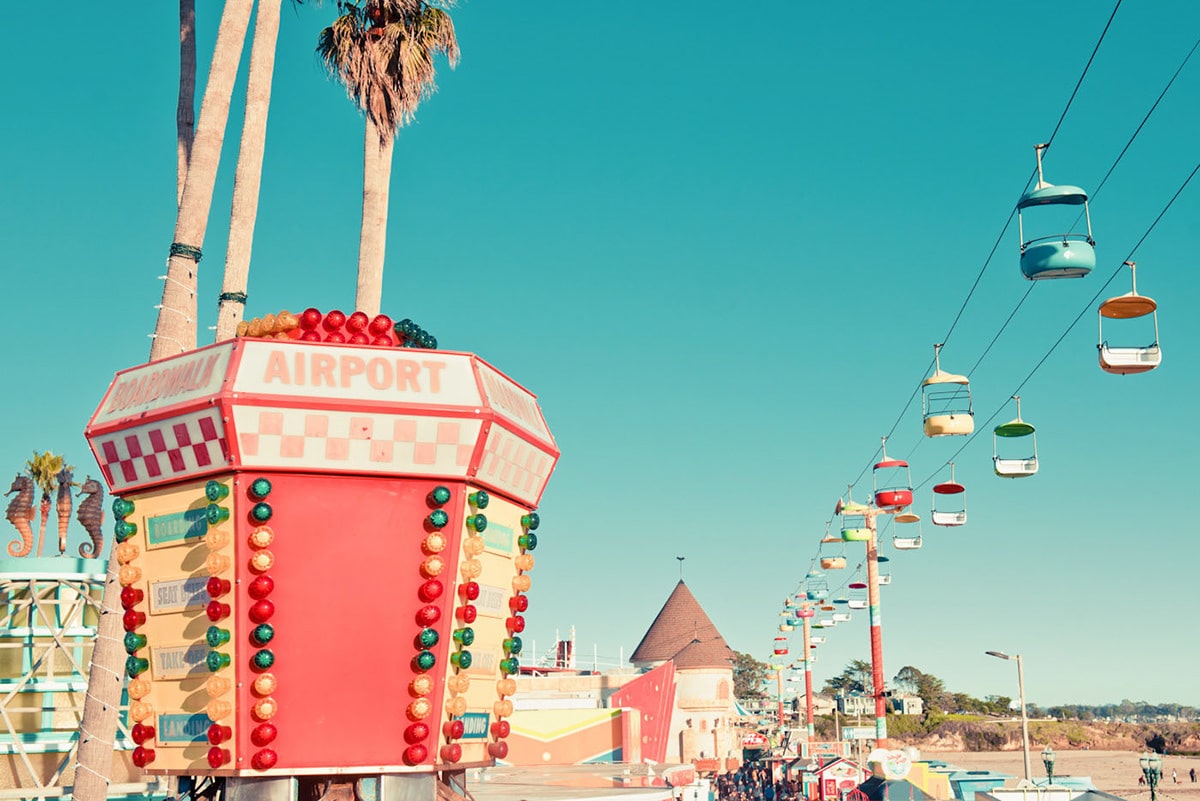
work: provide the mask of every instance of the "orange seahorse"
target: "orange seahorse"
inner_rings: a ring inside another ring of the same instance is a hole
[[[34,541],[31,523],[35,515],[34,505],[35,487],[33,480],[27,476],[17,475],[9,491],[4,494],[18,493],[8,504],[6,515],[7,519],[19,532],[22,541],[13,541],[8,546],[8,554],[13,557],[26,557],[32,550]]]
[[[76,513],[77,519],[83,526],[91,538],[91,542],[81,544],[79,548],[80,555],[85,558],[97,558],[103,546],[103,534],[102,530],[104,513],[103,508],[104,489],[100,482],[88,476],[81,488],[80,492],[81,496],[86,496],[78,505]]]

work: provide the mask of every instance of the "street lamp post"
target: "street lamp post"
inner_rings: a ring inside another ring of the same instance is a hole
[[[1160,756],[1154,752],[1146,752],[1139,758],[1139,763],[1150,789],[1151,801],[1156,801],[1156,788],[1161,776],[1162,761]]]
[[[998,651],[989,651],[985,654],[1002,659],[1016,661],[1018,674],[1019,696],[1022,730],[1024,778],[1028,782],[1031,777],[1031,766],[1027,716],[1024,687],[1022,657],[1018,655],[1011,655]]]
[[[1047,786],[1053,785],[1053,771],[1056,755],[1050,745],[1047,745],[1042,752],[1041,756],[1047,775]]]

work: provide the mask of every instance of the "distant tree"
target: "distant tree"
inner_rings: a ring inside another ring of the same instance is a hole
[[[734,686],[734,696],[738,699],[761,699],[767,697],[764,686],[770,669],[769,665],[756,659],[751,655],[736,651],[733,664]]]
[[[868,692],[872,684],[872,667],[869,662],[857,659],[851,661],[841,673],[826,680],[823,691],[834,693],[857,693]]]
[[[945,711],[948,704],[947,694],[944,682],[936,676],[924,672],[913,666],[905,666],[896,675],[893,680],[897,688],[906,693],[916,695],[922,700],[925,713]]]

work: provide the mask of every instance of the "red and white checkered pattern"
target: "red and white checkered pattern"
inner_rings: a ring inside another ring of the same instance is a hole
[[[207,473],[228,467],[229,455],[223,422],[218,411],[207,409],[94,437],[93,442],[105,478],[114,494],[143,484]]]
[[[499,425],[493,425],[489,431],[482,459],[476,477],[477,481],[491,485],[532,506],[536,504],[555,465],[555,458]]]
[[[466,476],[482,421],[470,418],[448,418],[323,410],[236,406],[233,411],[237,435],[237,455],[241,465],[256,467],[297,467],[334,472],[364,472]]]

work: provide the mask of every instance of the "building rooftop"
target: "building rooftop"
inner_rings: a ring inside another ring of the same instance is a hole
[[[684,582],[680,580],[630,658],[633,663],[656,663],[673,660],[677,668],[728,667],[734,654]]]

